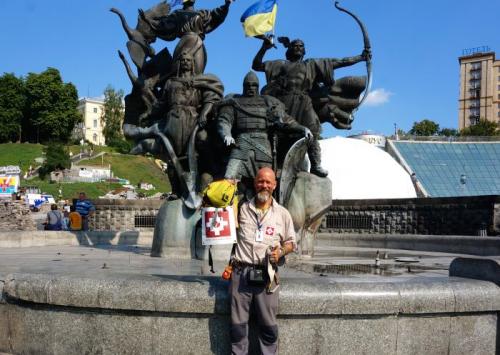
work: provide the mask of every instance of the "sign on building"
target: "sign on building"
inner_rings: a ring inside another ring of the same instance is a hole
[[[18,166],[4,166],[0,168],[0,198],[11,197],[12,194],[17,193],[20,183],[20,177],[21,171]]]

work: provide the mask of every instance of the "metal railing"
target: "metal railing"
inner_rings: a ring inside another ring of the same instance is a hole
[[[372,227],[373,216],[338,216],[326,215],[326,228],[331,229],[338,229],[349,230],[347,229],[356,230],[370,230]]]
[[[154,228],[156,223],[156,216],[152,215],[135,215],[134,220],[134,227],[137,228]]]

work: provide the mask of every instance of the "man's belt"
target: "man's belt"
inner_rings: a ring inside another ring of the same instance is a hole
[[[260,269],[264,270],[266,266],[262,265],[257,265],[249,263],[242,262],[234,259],[231,262],[231,266],[233,266],[235,268],[242,269],[247,267],[256,269]]]

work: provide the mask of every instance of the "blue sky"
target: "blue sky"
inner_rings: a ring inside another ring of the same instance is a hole
[[[372,100],[357,112],[352,132],[339,131],[324,125],[324,136],[343,135],[369,130],[391,134],[395,123],[404,130],[409,130],[413,122],[425,118],[433,119],[443,127],[457,128],[459,76],[458,58],[465,48],[487,45],[494,51],[499,51],[500,25],[500,2],[496,0],[419,0],[343,0],[341,5],[357,14],[366,23],[372,43],[374,76]],[[12,72],[18,75],[43,71],[49,66],[60,69],[64,80],[74,82],[81,96],[100,96],[107,84],[129,93],[131,86],[116,52],[119,48],[126,53],[126,37],[116,16],[108,11],[112,6],[121,9],[131,25],[135,26],[138,8],[147,9],[158,1],[102,0],[0,0],[0,73]],[[364,46],[360,30],[352,18],[336,10],[330,0],[280,0],[276,33],[294,38],[300,37],[305,41],[308,57],[343,57],[360,54]],[[215,74],[224,82],[227,93],[241,91],[242,78],[250,68],[252,59],[261,44],[259,40],[244,37],[239,18],[253,0],[238,0],[232,5],[227,21],[214,32],[208,35],[205,42],[208,52],[207,72]],[[337,78],[347,75],[364,75],[366,70],[363,62],[353,67],[336,72]],[[222,4],[224,0],[197,0],[196,8],[212,8]],[[283,58],[283,47],[268,52],[266,59]],[[158,41],[155,47],[159,49],[166,46],[173,51],[176,42]]]

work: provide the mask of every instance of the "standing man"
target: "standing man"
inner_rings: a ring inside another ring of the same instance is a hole
[[[89,217],[93,215],[95,211],[95,208],[91,201],[87,199],[86,195],[83,191],[79,193],[79,198],[76,202],[75,204],[75,208],[76,212],[78,212],[82,218],[82,230],[88,230],[88,221]]]
[[[329,88],[334,82],[333,75],[335,69],[352,65],[365,60],[372,54],[365,50],[361,55],[343,58],[304,59],[306,51],[304,43],[301,39],[296,39],[290,42],[287,37],[280,37],[279,41],[287,48],[286,60],[263,61],[264,55],[273,45],[269,38],[265,38],[261,48],[253,59],[252,70],[265,72],[268,84],[264,93],[275,97],[284,103],[288,114],[295,118],[300,124],[310,129],[315,138],[309,142],[308,153],[311,163],[311,173],[321,177],[326,177],[329,173],[321,167],[321,149],[318,141],[321,131],[321,126],[319,118],[313,106],[311,92],[315,86],[322,85]]]
[[[254,181],[256,196],[251,200],[244,203],[240,208],[239,217],[238,239],[232,262],[233,270],[230,286],[231,310],[231,332],[232,354],[248,354],[248,324],[252,302],[256,311],[259,327],[259,346],[262,354],[275,354],[277,350],[278,338],[277,316],[279,288],[270,292],[271,280],[265,275],[269,263],[275,267],[279,259],[296,250],[295,234],[292,219],[288,211],[273,199],[272,194],[276,187],[276,179],[274,171],[269,168],[263,168],[258,171]]]

